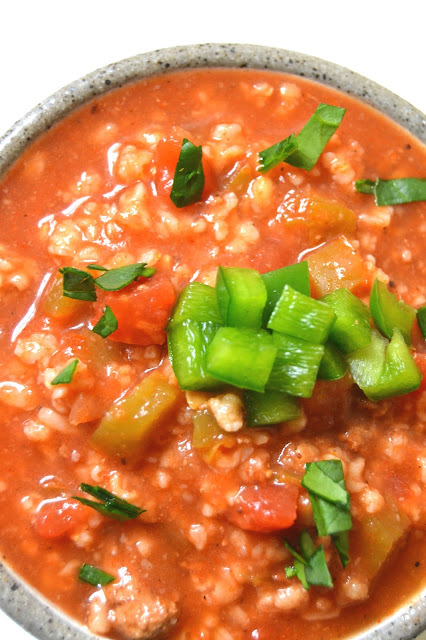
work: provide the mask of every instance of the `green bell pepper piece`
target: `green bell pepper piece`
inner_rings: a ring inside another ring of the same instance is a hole
[[[199,282],[192,282],[185,287],[181,292],[175,305],[167,327],[168,331],[177,324],[189,319],[199,322],[211,322],[220,325],[222,322],[217,303],[215,288]]]
[[[390,342],[373,329],[372,340],[370,344],[348,356],[348,360],[351,373],[355,381],[369,399],[375,401],[411,392],[417,389],[420,385],[422,376],[401,333],[398,329],[394,329],[393,335]]]
[[[219,382],[205,371],[206,350],[208,345],[212,340],[218,328],[217,324],[210,322],[198,322],[191,320],[186,320],[173,326],[168,334],[168,345],[171,364],[181,389],[186,390],[214,389],[220,386]]]
[[[342,353],[347,354],[357,350],[369,344],[371,340],[371,336],[370,313],[368,307],[358,298],[347,289],[342,288],[334,291],[324,296],[321,300],[332,308],[336,315],[336,319],[330,331],[329,339]]]
[[[247,427],[258,427],[271,425],[299,418],[301,415],[301,409],[298,399],[291,396],[285,393],[270,390],[264,393],[260,393],[252,391],[245,391],[243,398],[247,414],[246,421]]]
[[[417,310],[417,318],[418,324],[424,339],[426,340],[426,305],[421,307]]]
[[[262,330],[257,331],[247,328],[220,327],[207,349],[206,371],[215,378],[238,387],[255,391],[263,392],[273,366],[277,351],[271,335]]]
[[[309,270],[307,261],[298,263],[265,273],[261,276],[267,291],[267,301],[264,308],[262,326],[266,327],[273,310],[281,295],[285,284],[289,285],[294,289],[307,296],[310,296]]]
[[[321,361],[318,372],[318,378],[320,379],[332,381],[333,380],[337,380],[345,376],[348,370],[348,365],[345,359],[339,350],[331,342],[327,342],[324,346],[324,354]]]
[[[311,397],[316,380],[319,368],[324,352],[324,346],[314,344],[289,336],[275,332],[273,332],[273,339],[274,343],[277,348],[277,353],[266,388],[287,393],[291,395],[307,398]]]
[[[399,330],[407,344],[411,346],[411,334],[412,328],[416,315],[416,310],[412,307],[401,300],[397,299],[396,295],[389,291],[385,284],[376,279],[373,284],[370,296],[370,309],[375,325],[384,336],[391,340],[395,328]]]
[[[321,301],[313,299],[297,291],[288,285],[284,285],[282,294],[275,307],[268,323],[268,328],[315,344],[322,344],[326,341],[332,325],[335,320],[335,315],[332,309],[328,305]]]
[[[245,327],[256,329],[261,328],[263,310],[267,300],[267,291],[259,272],[253,269],[247,269],[232,267],[219,267],[217,274],[216,287],[217,300],[223,324],[234,327]]]

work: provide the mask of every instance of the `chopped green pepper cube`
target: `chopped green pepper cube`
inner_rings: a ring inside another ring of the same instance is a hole
[[[324,354],[321,361],[318,372],[318,378],[325,380],[337,380],[345,376],[348,370],[348,365],[345,359],[341,353],[331,342],[327,342],[324,346]]]
[[[391,340],[395,328],[399,330],[407,344],[411,346],[411,334],[412,328],[416,315],[416,310],[405,302],[397,299],[396,295],[389,291],[385,284],[376,279],[373,284],[370,297],[370,309],[375,325],[384,336]]]
[[[289,336],[275,332],[273,332],[273,339],[274,343],[277,348],[277,353],[274,364],[266,388],[289,393],[290,395],[303,397],[307,398],[311,397],[324,351],[323,345],[314,344]]]
[[[198,322],[211,322],[218,325],[222,324],[220,313],[218,308],[215,289],[208,285],[198,282],[193,282],[184,287],[179,296],[168,324],[168,330],[177,324],[189,319]]]
[[[216,286],[217,301],[223,323],[228,326],[239,327],[246,327],[254,329],[260,329],[263,311],[267,298],[266,288],[258,271],[252,269],[219,267],[217,275]]]
[[[342,288],[334,291],[324,296],[321,300],[332,308],[336,315],[336,319],[330,331],[329,340],[337,346],[339,350],[345,354],[355,351],[369,344],[371,340],[371,336],[370,313],[368,307],[358,298],[347,289]]]
[[[287,394],[277,391],[267,391],[264,393],[260,393],[252,391],[246,391],[244,394],[244,402],[247,413],[247,427],[255,427],[271,425],[299,418],[301,414],[301,410],[299,400]]]
[[[422,333],[424,339],[426,340],[426,305],[421,307],[417,310],[417,319],[419,327]]]
[[[217,324],[210,322],[198,322],[191,320],[186,320],[173,326],[168,335],[169,356],[175,374],[181,389],[185,390],[216,389],[220,383],[206,372],[205,368],[206,352],[207,346],[212,340],[218,328]]]
[[[411,392],[417,389],[420,385],[422,376],[402,335],[398,329],[394,329],[393,335],[390,342],[376,331],[372,331],[372,342],[366,347],[348,356],[348,360],[351,373],[355,381],[369,399],[375,401]]]
[[[268,324],[268,328],[315,344],[322,344],[326,341],[332,325],[335,319],[335,315],[333,311],[328,305],[321,301],[313,299],[297,291],[288,285],[284,285],[283,292],[272,313]]]
[[[258,331],[246,328],[220,327],[207,349],[206,371],[217,379],[235,386],[259,392],[263,392],[274,362],[277,350],[273,342],[272,336],[262,329]]]
[[[261,277],[265,285],[267,292],[267,300],[263,314],[263,326],[266,327],[273,310],[281,295],[285,284],[289,285],[294,289],[307,296],[310,296],[309,270],[307,261],[301,262],[268,272],[264,273]]]

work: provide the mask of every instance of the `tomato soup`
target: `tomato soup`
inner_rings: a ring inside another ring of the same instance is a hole
[[[426,350],[420,309],[426,304],[425,201],[377,204],[377,181],[426,178],[426,151],[417,140],[373,109],[344,94],[295,76],[257,70],[203,69],[170,73],[113,90],[71,113],[39,138],[21,156],[0,184],[1,239],[0,244],[0,404],[1,408],[0,547],[5,561],[56,605],[95,633],[116,639],[245,640],[345,638],[381,621],[425,586],[426,516]],[[213,339],[221,349],[230,335],[257,335],[232,363],[220,353],[213,365],[213,341],[207,348],[207,372],[214,382],[191,383],[178,367],[193,356],[179,355],[192,326],[175,320],[184,308],[182,293],[192,283],[222,305],[226,289],[227,319],[217,316]],[[344,369],[338,374],[316,375],[341,317],[332,304],[338,290],[360,311],[367,343],[377,345],[374,357],[359,355],[368,346],[332,347]],[[284,291],[302,302],[327,312],[330,318],[324,337],[293,333],[282,348],[279,308]],[[272,314],[278,321],[246,320],[265,313],[265,274],[300,263],[306,266],[307,290],[288,283],[276,293]],[[316,134],[304,129],[316,113],[323,140],[310,168],[300,159],[306,139],[309,153]],[[271,397],[269,372],[281,348],[291,360],[288,384],[279,375]],[[255,403],[265,398],[288,413],[269,423]],[[267,167],[264,152],[282,140],[288,151]],[[317,359],[311,382],[297,370],[303,360]],[[346,524],[339,529],[318,520],[337,510]],[[323,133],[337,113],[341,121],[324,137]],[[367,367],[375,382],[361,383]]]

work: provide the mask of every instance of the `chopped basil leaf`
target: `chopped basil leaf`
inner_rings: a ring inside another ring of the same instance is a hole
[[[177,165],[175,170],[173,184],[170,197],[174,204],[180,208],[191,204],[200,200],[203,192],[205,181],[204,172],[202,162],[202,146],[198,147],[184,137]]]
[[[85,271],[71,267],[64,267],[59,269],[59,271],[63,276],[63,296],[76,299],[93,302],[97,300],[93,276]]]
[[[326,145],[340,124],[344,115],[346,110],[343,108],[325,104],[320,104],[314,113],[296,137],[297,149],[286,161],[290,165],[308,170],[312,169],[316,163]]]
[[[346,567],[349,561],[349,535],[348,531],[343,531],[333,535],[332,538],[335,546],[340,558],[343,567]]]
[[[349,496],[346,491],[342,464],[340,460],[326,460],[309,464],[313,464],[328,477],[327,485],[330,486],[329,480],[334,484],[340,487],[343,493],[338,492],[334,486],[330,494],[317,486],[312,486],[312,481],[313,477],[309,472],[308,482],[309,488],[307,487],[313,511],[314,518],[317,529],[320,536],[334,535],[352,529],[352,523]],[[344,496],[346,498],[340,503],[335,501],[339,499]],[[323,477],[320,473],[317,477],[319,482]],[[324,496],[329,495],[330,501]],[[304,485],[305,476],[302,481]]]
[[[69,384],[71,382],[79,360],[80,359],[76,359],[72,361],[52,380],[51,385],[65,384]]]
[[[401,204],[419,201],[426,201],[426,178],[401,178],[390,180],[383,180],[379,178],[374,182],[370,180],[357,180],[356,186],[357,191],[368,194],[374,194],[375,200],[377,206],[385,206]]]
[[[146,267],[146,263],[137,263],[108,270],[93,281],[100,288],[107,291],[117,291],[127,286],[140,277],[150,277],[157,271],[151,267]]]
[[[306,471],[301,484],[310,492],[333,503],[348,507],[350,503],[349,493],[343,488],[329,474],[329,470],[332,470],[336,464],[341,466],[341,460],[332,460],[328,461],[306,463]]]
[[[103,314],[93,328],[93,332],[99,335],[103,338],[107,337],[115,331],[118,327],[118,321],[110,307],[108,305],[103,309]]]
[[[417,310],[417,320],[422,334],[424,339],[426,340],[426,305],[421,307]]]
[[[297,148],[296,136],[292,133],[289,137],[283,140],[260,152],[259,151],[260,164],[259,171],[265,172],[271,169],[281,162],[285,161]]]
[[[316,548],[311,537],[307,531],[303,530],[300,536],[300,545],[303,557],[299,554],[285,541],[286,546],[295,559],[293,566],[285,568],[286,575],[287,579],[296,576],[301,582],[305,589],[309,589],[310,585],[333,587],[333,582],[327,566],[324,550],[322,546]]]
[[[355,184],[356,186],[356,190],[360,193],[361,193],[369,195],[373,195],[374,193],[375,181],[367,179],[362,179],[364,180],[357,180]]]
[[[72,496],[72,498],[77,500],[81,503],[94,509],[104,515],[117,520],[122,521],[135,518],[146,511],[122,499],[105,489],[99,486],[93,486],[82,482],[80,489],[84,492],[101,501],[98,502],[77,496]]]
[[[115,577],[103,571],[92,565],[84,563],[80,569],[79,575],[79,579],[94,586],[102,586],[106,585],[110,583],[116,579]]]
[[[100,265],[95,264],[91,264],[87,266],[87,269],[101,271],[108,271],[108,269],[107,268]]]

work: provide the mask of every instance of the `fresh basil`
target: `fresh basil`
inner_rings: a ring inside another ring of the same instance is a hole
[[[64,267],[59,269],[59,271],[63,276],[63,296],[75,299],[94,302],[97,298],[93,276],[85,271],[71,267]]]
[[[104,267],[100,265],[95,264],[91,264],[87,266],[87,269],[91,270],[100,271],[108,271],[108,268]]]
[[[343,567],[346,567],[349,561],[349,531],[342,531],[332,536],[333,541],[341,561]]]
[[[170,198],[177,207],[182,208],[200,200],[204,189],[205,179],[202,161],[202,146],[198,147],[184,137],[179,157],[175,171],[172,189],[170,194]]]
[[[298,147],[295,134],[291,134],[289,137],[283,140],[260,152],[259,153],[260,165],[259,169],[262,173],[268,171],[281,162],[286,161],[287,159]]]
[[[318,533],[321,536],[331,535],[350,530],[352,527],[349,496],[346,491],[342,464],[340,460],[333,459],[306,464],[306,473],[302,481],[304,485],[306,474],[310,475],[308,492]],[[312,465],[323,473],[315,476],[319,482],[326,476],[328,492],[319,486],[313,486],[311,472]],[[330,489],[330,480],[333,488]],[[336,485],[341,489],[337,491]],[[330,499],[327,499],[327,494]]]
[[[72,361],[52,380],[51,385],[66,384],[71,383],[75,371],[78,363],[79,363],[79,359],[76,359]]]
[[[146,511],[122,499],[105,489],[99,486],[93,486],[82,482],[80,489],[84,492],[98,499],[99,503],[79,496],[72,496],[72,498],[77,500],[81,503],[94,509],[103,515],[119,521],[123,521],[136,518]]]
[[[92,331],[97,334],[104,338],[108,337],[108,336],[118,329],[118,321],[110,307],[106,305],[100,318],[93,328]]]
[[[360,180],[356,181],[356,187],[357,191],[365,194],[373,194],[375,198],[375,202],[377,206],[387,206],[408,203],[418,201],[426,201],[426,178],[400,178],[389,180],[383,180],[379,178],[375,182],[370,180]]]
[[[100,276],[94,280],[95,285],[100,288],[107,291],[117,291],[122,289],[127,286],[140,277],[151,277],[157,271],[151,267],[146,267],[146,263],[136,263],[112,269],[106,271]]]
[[[113,576],[92,565],[84,563],[81,567],[78,575],[79,579],[94,586],[104,586],[110,583],[117,578]]]
[[[285,568],[286,577],[289,578],[296,576],[300,581],[306,590],[312,585],[321,586],[332,588],[333,582],[327,564],[324,550],[322,545],[316,548],[311,537],[307,531],[303,530],[300,536],[300,541],[301,555],[296,551],[285,541],[285,545],[295,559],[293,566]]]
[[[317,462],[307,463],[305,474],[302,480],[302,486],[312,493],[333,503],[346,507],[350,506],[350,498],[348,493],[338,480],[333,479],[338,477],[340,481],[340,474],[336,475],[335,467],[341,468],[341,460],[330,460]]]
[[[426,305],[424,305],[417,310],[417,318],[418,324],[424,339],[426,340]]]

